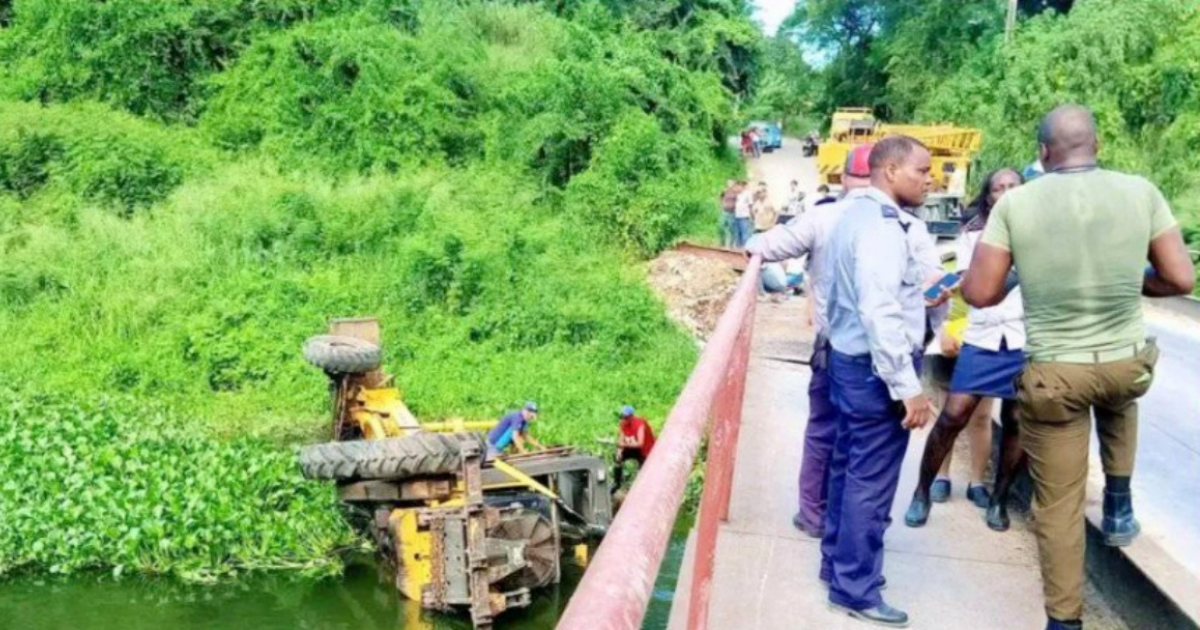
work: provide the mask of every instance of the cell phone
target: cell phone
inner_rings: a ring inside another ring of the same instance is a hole
[[[934,285],[925,291],[924,295],[926,299],[932,300],[936,299],[941,295],[942,291],[951,287],[957,284],[961,277],[959,273],[951,272],[946,274]]]

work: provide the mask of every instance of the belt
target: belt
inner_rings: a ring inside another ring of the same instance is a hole
[[[1107,363],[1135,358],[1147,346],[1147,342],[1139,342],[1114,349],[1101,351],[1066,353],[1042,357],[1032,357],[1030,362],[1043,363],[1074,363],[1078,364]]]

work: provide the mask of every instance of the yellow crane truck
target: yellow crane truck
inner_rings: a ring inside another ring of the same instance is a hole
[[[889,135],[908,135],[921,141],[929,148],[933,156],[933,173],[935,189],[945,190],[949,187],[953,172],[962,171],[964,177],[968,174],[973,160],[981,148],[982,134],[978,129],[956,127],[942,124],[932,125],[907,125],[882,123],[876,120],[867,108],[841,108],[833,114],[829,138],[819,146],[817,158],[821,183],[833,186],[840,185],[845,158],[853,147],[863,144],[876,142]]]
[[[820,183],[840,187],[847,154],[857,145],[877,142],[888,135],[907,135],[919,140],[929,148],[932,156],[933,189],[921,213],[932,234],[943,237],[957,236],[966,186],[972,164],[981,147],[982,135],[979,129],[957,127],[943,124],[927,125],[888,124],[877,121],[868,108],[839,108],[832,116],[829,139],[818,146],[817,159]]]
[[[332,441],[303,448],[299,454],[300,467],[307,477],[335,482],[352,519],[374,539],[384,568],[390,573],[400,594],[438,611],[466,610],[477,629],[490,629],[496,616],[506,610],[530,605],[533,590],[560,580],[563,549],[582,545],[602,535],[612,519],[612,503],[603,460],[564,448],[488,461],[485,438],[480,432],[492,423],[456,421],[423,424],[406,408],[393,376],[382,372],[378,322],[372,319],[335,320],[330,334],[313,337],[304,346],[305,359],[329,375],[332,407]]]

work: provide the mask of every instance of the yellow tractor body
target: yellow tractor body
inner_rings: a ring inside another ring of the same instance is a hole
[[[457,419],[421,424],[404,404],[394,378],[380,370],[379,329],[374,319],[335,320],[330,335],[315,336],[305,345],[305,358],[328,373],[332,383],[333,441],[303,448],[298,459],[306,477],[336,481],[342,501],[364,517],[385,566],[393,572],[397,591],[425,608],[443,611],[466,609],[477,629],[491,628],[496,614],[531,603],[533,590],[559,580],[564,540],[580,545],[602,534],[612,517],[612,506],[604,461],[565,449],[489,461],[482,433],[495,423]]]

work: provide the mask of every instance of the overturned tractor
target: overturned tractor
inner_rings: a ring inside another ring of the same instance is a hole
[[[421,424],[406,407],[392,376],[382,373],[378,325],[374,320],[336,320],[330,334],[311,338],[303,350],[308,361],[325,371],[331,382],[334,441],[305,447],[298,458],[306,477],[337,482],[342,500],[376,543],[382,562],[391,573],[401,594],[426,608],[443,611],[466,609],[476,628],[490,628],[495,617],[507,609],[530,605],[534,590],[560,580],[563,550],[601,536],[611,520],[612,508],[603,460],[564,449],[487,461],[485,440],[480,432],[491,423],[450,422]]]

